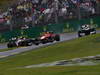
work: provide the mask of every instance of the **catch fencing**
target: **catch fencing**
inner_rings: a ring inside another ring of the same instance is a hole
[[[100,26],[100,17],[99,16],[97,17],[87,19],[77,20],[67,20],[67,21],[56,24],[50,24],[42,26],[38,26],[27,29],[19,30],[15,30],[2,33],[0,33],[0,42],[4,42],[9,40],[10,38],[15,37],[25,36],[26,37],[33,38],[37,37],[41,34],[43,33],[41,32],[48,31],[53,31],[55,33],[62,33],[67,32],[65,33],[69,32],[73,32],[78,31],[80,26],[84,24],[90,24],[97,28],[99,28]]]

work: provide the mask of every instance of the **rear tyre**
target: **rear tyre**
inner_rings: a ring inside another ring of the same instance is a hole
[[[80,32],[78,32],[78,37],[82,37],[80,34]]]
[[[43,44],[47,43],[43,40],[42,43]]]
[[[55,38],[56,41],[60,41],[60,36],[58,35],[56,35]]]

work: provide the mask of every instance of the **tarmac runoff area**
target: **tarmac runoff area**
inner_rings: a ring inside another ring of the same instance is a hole
[[[0,58],[4,58],[9,56],[13,56],[13,55],[17,54],[28,51],[35,50],[38,48],[44,47],[55,44],[55,43],[59,43],[65,41],[71,40],[77,38],[78,37],[76,32],[74,33],[68,33],[60,34],[61,40],[60,42],[56,42],[44,44],[37,45],[39,46],[34,45],[27,47],[23,47],[11,50],[2,52],[0,52]],[[7,48],[6,44],[2,44],[4,45],[0,44],[0,49],[4,49]],[[100,33],[100,29],[99,31],[96,32],[99,33]]]
[[[48,63],[37,64],[35,65],[30,65],[21,67],[13,68],[11,69],[20,69],[27,68],[25,69],[30,68],[34,68],[47,67],[61,66],[87,66],[100,65],[100,55],[95,55],[97,56],[91,56],[79,58],[76,58],[68,60],[64,60],[56,61]]]
[[[35,50],[38,48],[44,47],[55,44],[55,43],[59,43],[65,41],[77,38],[77,33],[63,33],[65,34],[60,34],[61,40],[62,41],[50,43],[45,44],[41,44],[37,46],[35,45],[30,46],[26,47],[17,48],[12,50],[1,52],[0,53],[0,58],[4,58],[10,56],[24,52],[28,51]],[[2,48],[8,48],[4,45],[1,45],[1,46],[0,50]]]

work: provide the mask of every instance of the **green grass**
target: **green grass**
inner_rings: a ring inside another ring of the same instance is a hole
[[[73,67],[54,67],[40,68],[36,68],[26,69],[22,69],[10,70],[10,69],[5,72],[8,72],[3,74],[3,75],[7,75],[5,74],[9,75],[7,74],[12,75],[100,75],[100,66],[73,66],[75,67],[71,66]],[[2,73],[0,74],[2,75]]]
[[[20,67],[28,65],[38,64],[43,63],[55,61],[60,60],[65,60],[74,58],[87,56],[91,56],[95,55],[100,54],[100,34],[98,34],[96,35],[89,36],[87,37],[79,38],[77,39],[64,42],[50,46],[38,49],[34,51],[35,50],[28,52],[22,53],[14,56],[8,57],[4,59],[1,59],[0,62],[0,75],[41,75],[39,74],[44,75],[90,75],[88,74],[95,75],[100,75],[100,68],[99,64],[98,66],[81,66],[65,67],[53,67],[43,68],[39,68],[33,69],[35,68],[27,69],[14,69],[12,68]]]

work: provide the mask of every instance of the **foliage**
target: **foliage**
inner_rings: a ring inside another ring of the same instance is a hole
[[[0,43],[2,43],[6,41],[5,38],[2,37],[2,35],[0,35]]]

